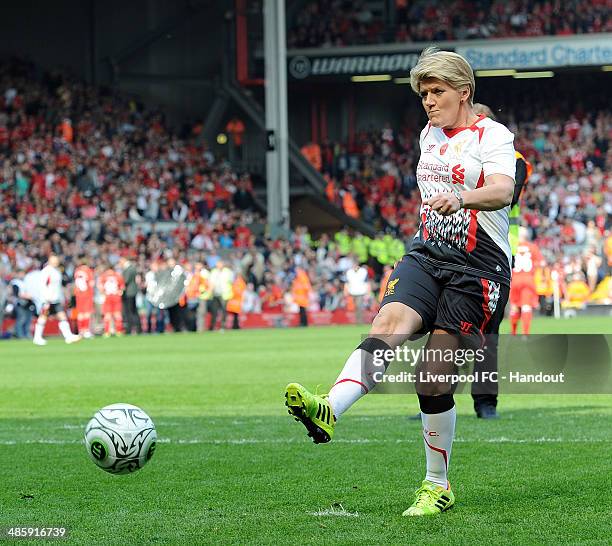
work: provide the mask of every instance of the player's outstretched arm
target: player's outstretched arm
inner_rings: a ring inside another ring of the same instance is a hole
[[[514,180],[508,176],[500,174],[494,174],[487,177],[485,181],[485,186],[474,190],[464,191],[460,191],[456,189],[452,193],[448,192],[442,192],[424,200],[424,204],[431,206],[432,209],[444,216],[453,214],[461,208],[480,210],[498,210],[510,204],[513,196],[514,184]]]
[[[509,176],[502,174],[491,174],[485,178],[485,185],[480,188],[462,193],[464,203],[463,208],[470,209],[488,211],[498,210],[511,204],[514,192],[514,180]]]

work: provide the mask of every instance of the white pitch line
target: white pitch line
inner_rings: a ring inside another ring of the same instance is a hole
[[[307,443],[307,439],[270,439],[266,440],[255,438],[227,439],[203,439],[199,438],[189,439],[181,439],[159,438],[158,443],[165,444],[188,445],[235,445]],[[582,443],[608,443],[612,441],[599,438],[551,438],[545,437],[526,439],[515,439],[504,437],[495,438],[456,438],[455,443],[523,444]],[[41,444],[64,445],[83,444],[83,439],[46,439],[0,440],[0,445],[31,445]],[[334,440],[334,444],[404,444],[421,443],[420,439],[379,440],[375,439],[340,439]]]
[[[342,517],[359,517],[359,512],[350,512],[344,509],[345,508],[341,505],[338,507],[333,506],[328,509],[321,510],[314,512],[308,513],[313,516],[321,516],[325,517],[329,516]]]

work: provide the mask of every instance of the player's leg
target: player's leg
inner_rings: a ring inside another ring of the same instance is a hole
[[[79,335],[83,336],[85,328],[84,319],[84,298],[77,295],[75,297],[76,312],[77,332]]]
[[[219,302],[220,298],[217,296],[213,296],[210,301],[210,310],[211,318],[209,326],[209,331],[213,331],[216,327],[217,317],[219,310]]]
[[[130,307],[132,316],[133,324],[135,328],[138,335],[140,335],[143,333],[142,326],[141,317],[138,308],[137,303],[135,295],[134,297],[129,298]]]
[[[47,341],[43,339],[44,328],[48,317],[49,309],[49,304],[44,304],[42,308],[35,324],[35,328],[33,340],[33,343],[37,345],[46,345]]]
[[[16,321],[15,320],[14,334],[16,338],[21,339],[28,337],[25,332],[25,307],[18,302],[15,307]]]
[[[447,475],[454,435],[456,412],[451,381],[442,381],[429,379],[435,377],[449,376],[456,373],[456,367],[453,361],[437,357],[439,350],[441,354],[453,354],[459,347],[458,336],[451,334],[445,330],[437,329],[431,334],[426,347],[426,355],[433,355],[432,357],[426,356],[419,364],[417,368],[417,394],[420,406],[427,463],[427,470],[425,479],[447,489],[449,488]]]
[[[324,443],[330,441],[333,435],[336,420],[352,405],[375,386],[374,373],[380,369],[379,361],[383,362],[383,372],[394,357],[384,353],[394,349],[420,328],[422,323],[420,316],[412,309],[401,303],[393,302],[382,308],[373,323],[369,336],[352,352],[327,396],[312,394],[299,384],[291,382],[286,389],[286,404],[290,414],[303,423],[308,431],[308,435],[316,443]]]
[[[515,336],[517,333],[518,323],[521,317],[520,313],[521,295],[521,287],[517,283],[513,282],[511,286],[510,293],[510,315],[511,335]]]
[[[89,310],[88,312],[83,313],[83,337],[88,339],[93,337],[93,335],[91,329],[91,318],[92,314]],[[91,307],[92,309],[93,307],[93,303]]]
[[[522,330],[523,335],[529,335],[533,312],[531,305],[522,305],[521,308]]]
[[[389,278],[386,291],[379,311],[372,324],[369,334],[349,357],[342,371],[329,392],[329,399],[334,411],[334,415],[338,418],[353,404],[375,386],[374,373],[381,368],[374,364],[374,356],[380,357],[390,353],[418,331],[426,330],[434,321],[440,288],[437,278],[438,271],[423,264],[413,257],[405,256],[398,264]],[[393,357],[383,358],[384,371]]]
[[[511,331],[511,335],[516,336],[519,322],[521,318],[520,306],[511,305],[510,315]]]
[[[67,319],[67,316],[63,308],[59,307],[58,308],[56,315],[59,321],[58,326],[60,331],[64,338],[67,344],[73,343],[80,340],[80,336],[73,334],[71,330],[70,325]],[[57,305],[60,306],[60,304]]]
[[[479,418],[488,419],[495,419],[500,417],[497,411],[499,384],[497,379],[498,369],[499,328],[504,317],[505,304],[500,310],[495,309],[483,333],[485,337],[484,342],[484,359],[477,359],[473,370],[478,373],[479,381],[472,385],[472,392],[476,412]],[[476,388],[478,394],[474,395],[474,388]]]
[[[114,324],[115,332],[116,335],[120,336],[124,335],[125,332],[124,327],[123,317],[121,312],[115,312],[113,315],[113,320]]]
[[[448,471],[455,431],[456,413],[451,381],[433,379],[449,376],[457,372],[453,361],[442,355],[453,354],[459,347],[459,337],[437,327],[430,336],[425,348],[424,356],[417,368],[417,393],[420,406],[426,462],[426,477],[417,491],[414,503],[402,514],[406,516],[415,516],[436,515],[449,508],[454,504],[454,496],[448,481]]]
[[[475,412],[479,418],[488,419],[494,419],[499,417],[496,410],[498,399],[498,382],[493,380],[495,376],[491,375],[498,371],[498,357],[499,331],[499,324],[490,333],[486,335],[483,359],[475,359],[474,364],[474,372],[479,379],[471,384],[471,394],[473,399]]]
[[[220,330],[224,331],[226,327],[227,319],[227,306],[228,300],[221,298],[219,298],[219,309],[221,313],[221,319]]]
[[[79,308],[79,304],[77,301],[77,330],[80,335],[84,335],[85,329],[85,320],[84,313],[78,310]]]
[[[77,326],[79,335],[85,338],[91,338],[91,313],[93,309],[93,302],[86,297],[76,298],[77,318]]]
[[[533,286],[525,286],[522,291],[521,296],[521,308],[522,330],[523,335],[529,335],[533,313],[533,306],[538,297]]]
[[[160,334],[164,334],[166,327],[166,309],[159,309],[158,307],[156,314],[156,332]]]
[[[329,392],[329,401],[333,409],[334,416],[338,418],[359,399],[373,389],[376,383],[373,378],[375,373],[380,367],[376,365],[376,361],[384,360],[384,370],[393,358],[391,354],[395,348],[401,345],[413,334],[421,329],[423,324],[421,316],[412,308],[400,302],[390,302],[380,309],[372,324],[369,334],[348,358],[341,372]]]
[[[146,310],[147,333],[149,334],[153,333],[153,316],[155,312],[155,308],[151,302],[147,299],[145,300]]]
[[[393,350],[435,318],[436,304],[440,291],[434,274],[413,257],[406,256],[398,265],[390,277],[380,310],[373,322],[369,334],[348,357],[342,370],[326,397],[312,394],[299,384],[293,382],[287,386],[286,395],[289,413],[304,423],[315,443],[330,441],[335,425],[335,421],[352,405],[375,386],[375,372],[384,371],[393,357]]]
[[[123,306],[121,298],[117,298],[113,303],[113,318],[115,329],[115,333],[120,336],[124,334],[124,329],[122,309]]]
[[[104,337],[107,338],[111,336],[112,320],[112,313],[108,307],[106,300],[103,307],[103,315]]]
[[[126,334],[131,335],[132,329],[132,323],[129,309],[128,308],[128,302],[127,298],[124,293],[121,299],[122,314],[124,330]]]
[[[207,300],[203,299],[198,299],[198,305],[196,311],[196,331],[200,333],[204,331],[206,326],[205,321],[206,323],[207,307]]]
[[[497,282],[459,273],[449,273],[443,278],[444,288],[438,303],[437,314],[435,321],[436,329],[428,341],[427,347],[434,350],[426,352],[417,372],[417,392],[420,405],[427,465],[427,474],[413,504],[404,514],[410,516],[435,515],[451,507],[455,500],[447,479],[455,427],[456,413],[451,383],[443,379],[446,375],[457,373],[454,359],[449,357],[458,347],[482,350],[483,337],[498,326],[508,298],[509,287]]]

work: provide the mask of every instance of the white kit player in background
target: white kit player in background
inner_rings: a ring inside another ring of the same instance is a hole
[[[361,324],[363,320],[364,300],[370,291],[370,288],[368,280],[368,270],[357,262],[355,262],[354,266],[346,272],[346,282],[345,289],[354,300],[356,317],[357,323]]]
[[[46,345],[47,341],[43,337],[44,328],[48,317],[56,315],[59,321],[59,328],[67,344],[76,342],[80,340],[80,336],[73,334],[71,331],[64,308],[64,299],[62,285],[62,275],[58,268],[60,263],[59,258],[55,255],[50,255],[47,264],[42,270],[40,275],[42,299],[42,307],[36,323],[33,343],[37,345]]]

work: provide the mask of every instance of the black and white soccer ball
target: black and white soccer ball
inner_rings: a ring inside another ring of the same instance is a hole
[[[133,405],[122,403],[118,403],[101,408],[89,422],[85,431],[85,442],[88,454],[96,465],[107,472],[114,474],[125,474],[134,472],[140,469],[150,460],[154,453],[156,445],[157,435],[154,423],[143,410]]]

